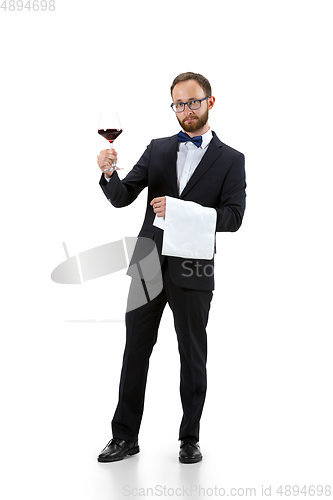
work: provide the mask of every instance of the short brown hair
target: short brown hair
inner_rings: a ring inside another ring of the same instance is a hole
[[[207,97],[212,95],[211,86],[209,82],[205,77],[200,74],[191,72],[186,72],[178,75],[174,80],[171,86],[171,97],[174,88],[178,83],[193,79],[197,81],[204,91]]]

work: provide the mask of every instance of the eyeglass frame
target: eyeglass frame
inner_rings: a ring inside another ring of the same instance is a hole
[[[196,110],[201,108],[201,103],[206,100],[210,98],[212,96],[208,96],[202,99],[191,99],[190,101],[183,103],[182,102],[176,103],[172,103],[170,106],[175,113],[181,113],[185,111],[185,106],[187,105],[190,110]],[[180,104],[184,105],[184,109],[181,111],[177,111],[172,107],[178,104],[180,105]],[[192,109],[190,105],[191,101],[192,102],[195,101],[196,101],[200,103],[199,107],[197,108]]]

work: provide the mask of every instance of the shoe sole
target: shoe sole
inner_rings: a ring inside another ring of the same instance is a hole
[[[197,463],[201,461],[203,457],[202,456],[200,457],[192,459],[194,458],[180,458],[179,456],[179,461],[182,463],[186,464]]]
[[[103,458],[98,457],[97,461],[103,463],[114,462],[123,460],[126,456],[131,456],[139,453],[140,452],[140,448],[139,447],[135,447],[131,449],[123,456],[119,457],[109,458],[109,459],[105,457],[106,458],[102,457]]]

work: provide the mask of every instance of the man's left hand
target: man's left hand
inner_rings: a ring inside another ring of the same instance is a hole
[[[154,212],[156,213],[157,217],[165,217],[166,207],[166,198],[165,196],[163,197],[158,197],[153,199],[150,204],[153,208]]]

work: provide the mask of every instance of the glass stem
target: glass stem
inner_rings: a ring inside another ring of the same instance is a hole
[[[116,170],[116,163],[113,159],[112,161],[112,165],[110,170]],[[113,146],[113,142],[115,141],[110,141],[110,148],[111,150],[114,149]]]

